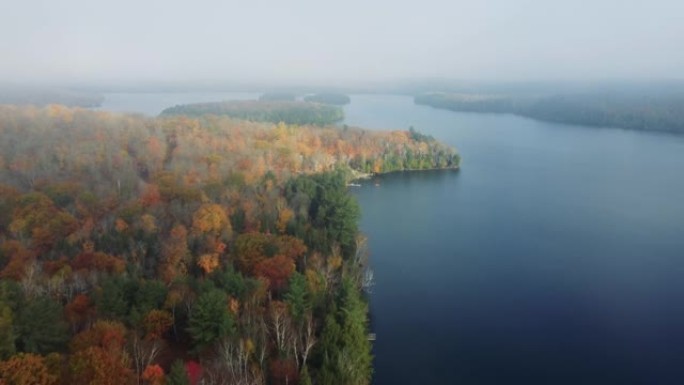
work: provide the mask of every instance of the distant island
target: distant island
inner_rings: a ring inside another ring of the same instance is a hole
[[[313,102],[325,104],[336,105],[344,105],[349,104],[351,100],[349,96],[344,94],[338,93],[317,93],[319,94],[308,95],[304,97],[304,100],[308,102]]]
[[[417,104],[456,111],[490,113],[509,113],[540,120],[559,123],[601,127],[615,127],[629,129],[678,133],[684,133],[684,92],[672,93],[605,92],[566,93],[547,95],[457,93],[445,92],[426,93],[415,96],[414,101]]]
[[[295,101],[297,96],[293,93],[283,92],[268,92],[270,93],[266,93],[262,94],[259,98],[259,101]]]
[[[266,101],[245,100],[241,101],[231,101],[180,105],[163,110],[160,116],[183,115],[195,117],[210,114],[228,116],[239,119],[254,121],[262,121],[276,123],[283,122],[287,124],[308,125],[328,125],[344,119],[344,111],[339,107],[300,101]]]

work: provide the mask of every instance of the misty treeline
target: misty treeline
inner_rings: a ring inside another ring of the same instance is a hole
[[[261,95],[258,100],[263,102],[274,101],[295,101],[297,97],[295,93],[281,92],[268,92]]]
[[[605,127],[615,127],[629,129],[684,133],[684,92],[663,94],[624,92],[594,92],[592,93],[573,93],[543,96],[516,96],[492,94],[445,93],[429,93],[416,96],[415,103],[457,111],[495,113],[510,113],[541,120],[560,123]]]
[[[1,106],[0,111],[0,377],[5,384],[242,384],[369,384],[372,370],[368,326],[368,306],[362,290],[371,284],[364,239],[358,232],[359,207],[346,188],[351,166],[359,165],[380,172],[396,167],[392,157],[420,158],[419,167],[439,167],[444,152],[453,164],[458,159],[454,151],[415,131],[373,132],[350,128],[328,128],[247,122],[218,116],[149,118],[51,106],[45,108]]]
[[[351,101],[350,97],[347,95],[339,93],[317,93],[319,94],[308,95],[304,97],[304,101],[312,102],[335,105],[345,105],[350,103]]]
[[[0,104],[45,106],[51,104],[58,104],[75,107],[99,107],[104,100],[103,96],[95,93],[59,88],[37,87],[4,85],[0,84]]]
[[[198,116],[210,114],[215,115],[228,116],[239,119],[276,123],[283,122],[288,124],[305,125],[328,125],[340,121],[344,118],[344,113],[341,108],[334,106],[298,101],[272,100],[280,95],[270,96],[263,100],[231,101],[180,105],[168,108],[162,111],[161,116],[177,115]]]

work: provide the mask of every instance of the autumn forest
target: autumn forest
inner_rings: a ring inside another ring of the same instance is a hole
[[[453,149],[415,131],[370,131],[346,126],[310,125],[248,121],[204,112],[186,116],[181,109],[158,119],[52,105],[45,107],[0,106],[0,360],[0,384],[246,384],[369,384],[373,372],[366,291],[372,284],[365,241],[357,227],[360,211],[347,186],[354,178],[394,171],[458,167],[459,157]]]

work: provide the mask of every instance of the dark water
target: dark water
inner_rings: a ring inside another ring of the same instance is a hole
[[[375,128],[412,126],[458,147],[464,158],[462,171],[393,174],[379,179],[380,187],[369,183],[355,190],[363,210],[362,229],[368,235],[376,281],[371,302],[375,341],[375,384],[684,384],[684,138],[611,129],[596,129],[557,125],[505,115],[463,114],[416,106],[407,98],[388,96],[356,96],[347,110],[348,123]]]
[[[410,125],[458,147],[464,159],[461,171],[396,174],[380,178],[378,188],[372,182],[354,190],[363,209],[362,230],[368,235],[376,281],[371,306],[376,341],[375,384],[684,384],[684,138],[668,135],[556,125],[505,115],[463,114],[413,105],[410,98],[391,96],[354,96],[346,109],[348,123],[373,128],[406,128]],[[240,95],[158,94],[117,95],[105,102],[105,109],[137,111],[153,115],[173,104],[236,98]],[[243,93],[241,98],[255,98]]]

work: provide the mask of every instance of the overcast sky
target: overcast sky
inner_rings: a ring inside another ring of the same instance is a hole
[[[608,78],[684,78],[684,0],[643,0],[487,0],[483,1],[439,0],[356,0],[336,1],[314,0],[106,0],[0,0],[0,81],[120,81],[159,81],[240,80],[333,82],[355,80],[442,77],[458,79],[503,80]]]

